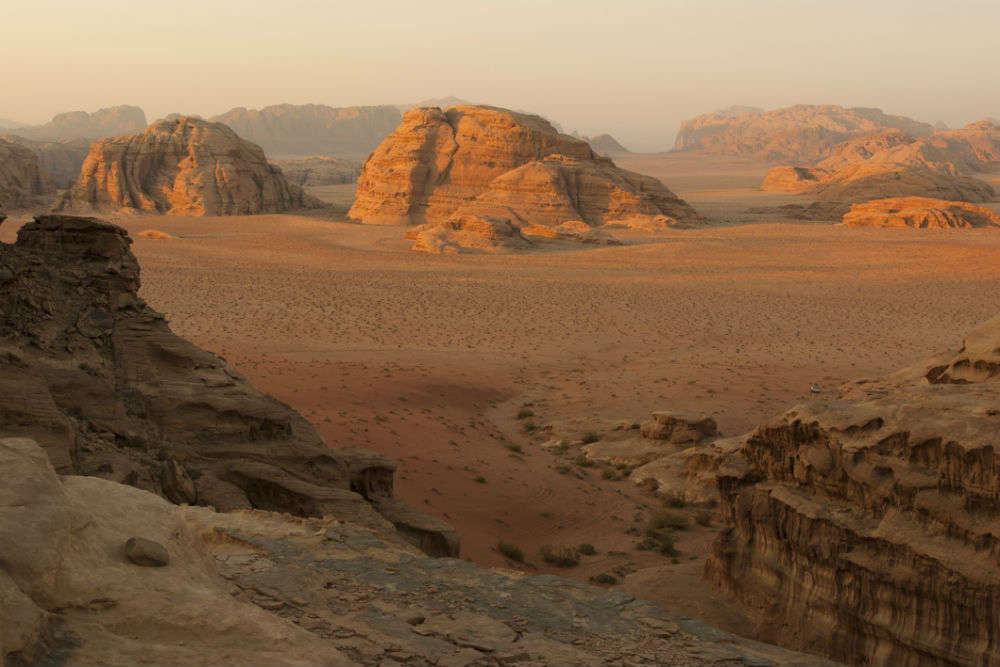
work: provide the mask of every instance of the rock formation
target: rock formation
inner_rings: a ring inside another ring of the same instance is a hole
[[[1000,217],[988,209],[964,202],[951,201],[919,197],[907,197],[870,200],[862,204],[855,204],[843,218],[843,225],[855,227],[871,226],[884,227],[949,228],[1000,227]]]
[[[77,111],[58,114],[48,123],[37,126],[27,126],[16,128],[16,134],[27,139],[39,141],[60,141],[78,139],[96,140],[140,131],[148,125],[143,110],[134,106],[123,105],[98,110],[92,113]]]
[[[38,157],[39,167],[53,183],[56,188],[63,189],[70,187],[79,174],[84,160],[89,152],[91,142],[86,139],[71,139],[55,141],[39,141],[27,139],[16,135],[6,135],[0,138],[12,142],[29,149]]]
[[[1000,663],[1000,503],[1000,468],[994,452],[1000,432],[1000,317],[971,332],[961,350],[879,382],[867,381],[846,386],[839,395],[800,404],[743,439],[740,454],[746,463],[719,471],[718,484],[724,510],[732,525],[718,537],[705,576],[760,614],[760,638],[827,655],[850,664],[893,665],[910,664],[983,665]]]
[[[897,132],[885,132],[850,140],[834,148],[830,156],[811,167],[777,167],[769,170],[761,189],[806,193],[823,202],[840,204],[845,212],[850,205],[876,199],[903,197],[927,197],[950,200],[976,202],[989,201],[996,195],[991,185],[973,176],[977,173],[1000,167],[1000,128],[984,120],[964,128],[915,139]]]
[[[211,505],[221,510],[259,508],[306,516],[340,514],[360,523],[392,523],[430,554],[457,555],[457,535],[447,524],[412,510],[393,497],[394,461],[364,450],[330,450],[302,416],[258,390],[223,361],[172,334],[163,317],[138,298],[139,268],[129,248],[131,241],[122,229],[95,219],[45,215],[19,229],[17,242],[0,248],[0,435],[32,438],[41,445],[59,474],[94,475],[157,493],[177,503]]]
[[[490,107],[460,106],[443,111],[437,108],[420,108],[407,113],[399,127],[365,162],[349,217],[365,223],[403,225],[448,224],[452,219],[471,216],[507,221],[522,229],[534,226],[557,226],[572,220],[592,226],[634,218],[658,218],[678,225],[701,222],[701,217],[654,178],[619,169],[610,160],[597,156],[587,143],[559,133],[543,118]]]
[[[592,137],[586,137],[585,139],[591,146],[596,153],[606,156],[629,153],[631,152],[620,144],[614,137],[609,134],[602,134]]]
[[[508,220],[474,215],[463,215],[451,218],[443,223],[422,225],[412,228],[406,232],[406,238],[415,241],[410,249],[437,254],[455,254],[463,252],[474,252],[497,253],[528,249],[533,245],[522,233],[522,231]]]
[[[227,126],[190,118],[155,123],[141,133],[94,142],[82,167],[80,175],[62,203],[64,210],[111,212],[150,213],[197,216],[208,215],[244,215],[283,211],[316,204],[296,186],[290,186],[279,169],[268,163],[261,148],[242,139]]]
[[[300,186],[319,186],[335,184],[346,184],[356,182],[361,172],[361,162],[342,158],[336,158],[320,155],[315,155],[298,159],[274,161],[275,165],[281,168],[288,182]]]
[[[399,124],[401,116],[399,110],[392,106],[374,106],[337,108],[314,104],[303,105],[281,104],[258,109],[235,108],[209,120],[230,126],[241,138],[259,144],[270,157],[277,158],[323,154],[338,157],[364,158]]]
[[[29,149],[4,137],[0,137],[0,209],[26,206],[37,203],[43,198],[54,193],[54,187],[49,177],[40,168],[38,157]]]
[[[824,661],[739,638],[686,619],[675,619],[657,607],[627,595],[549,576],[517,576],[455,559],[429,559],[383,526],[365,527],[336,516],[304,519],[258,509],[220,514],[206,507],[176,506],[148,492],[92,477],[58,476],[39,447],[29,439],[0,437],[0,536],[0,658],[8,665],[44,664],[297,665],[617,665],[636,664],[816,666]],[[139,564],[129,559],[138,543],[148,547]]]
[[[791,107],[769,111],[726,112],[707,114],[685,121],[681,126],[675,144],[675,150],[682,151],[698,150],[713,154],[736,155],[771,162],[784,161],[807,164],[826,157],[834,146],[850,138],[894,128],[914,137],[930,135],[935,130],[931,125],[900,116],[886,115],[880,109],[862,108],[846,108],[835,106],[796,105]]]

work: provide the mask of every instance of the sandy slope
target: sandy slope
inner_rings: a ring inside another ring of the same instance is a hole
[[[749,631],[748,623],[699,581],[701,558],[715,531],[701,527],[681,533],[679,562],[632,549],[638,538],[624,533],[657,500],[626,481],[603,480],[599,469],[579,467],[537,445],[548,437],[574,438],[624,419],[641,419],[654,409],[700,410],[715,415],[724,434],[737,434],[807,395],[811,382],[829,390],[848,379],[890,371],[956,343],[961,333],[1000,310],[1000,234],[974,230],[960,233],[846,228],[811,224],[757,224],[665,233],[655,240],[625,235],[630,245],[568,252],[502,256],[431,256],[407,251],[399,230],[283,215],[242,218],[124,218],[143,268],[143,296],[168,316],[176,333],[225,356],[261,387],[303,412],[334,447],[362,445],[400,460],[399,496],[452,521],[463,537],[463,555],[488,565],[504,562],[493,546],[500,537],[522,546],[530,562],[546,571],[535,554],[542,544],[594,543],[600,553],[563,574],[582,578],[617,568],[638,569],[624,587],[729,630]],[[756,165],[718,166],[677,185],[669,176],[692,165],[636,155],[621,165],[658,174],[695,206],[735,220],[746,207],[775,200],[753,190],[759,182]],[[528,437],[515,415],[528,402],[542,435]],[[323,194],[332,200],[349,198],[349,188],[330,185]],[[148,228],[170,233],[173,239],[135,237]],[[16,226],[0,227],[0,239],[10,240]]]

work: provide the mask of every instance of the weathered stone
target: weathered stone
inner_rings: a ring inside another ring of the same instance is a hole
[[[392,503],[394,462],[382,455],[357,449],[331,450],[303,417],[257,389],[219,358],[173,335],[163,318],[138,298],[139,270],[125,230],[97,219],[53,215],[39,217],[19,230],[16,244],[0,244],[0,265],[10,267],[13,276],[0,292],[0,421],[4,435],[32,437],[41,444],[60,473],[96,475],[161,494],[175,502],[207,504],[227,511],[255,507],[306,516],[335,515],[369,525],[389,525],[375,512],[380,503],[386,503],[394,520],[416,528],[404,532],[416,542],[427,541],[438,554],[458,555],[458,541],[450,527]],[[445,537],[437,541],[426,536],[433,531]]]
[[[268,163],[260,147],[242,139],[227,126],[190,117],[182,117],[175,120],[157,122],[138,134],[121,136],[96,142],[92,145],[78,178],[61,203],[60,208],[66,210],[124,211],[196,216],[211,215],[249,215],[317,205],[317,201],[305,195],[298,186],[289,185],[279,169]]]
[[[145,567],[163,567],[168,565],[170,561],[169,555],[163,545],[151,540],[139,537],[131,537],[125,542],[124,549],[125,556],[131,563]]]
[[[640,427],[640,434],[645,438],[664,441],[674,444],[695,443],[718,435],[717,425],[714,419],[709,416],[680,413],[665,411],[659,411],[652,414],[653,419],[642,423]]]
[[[1000,217],[988,209],[964,202],[935,199],[923,197],[906,197],[902,198],[876,199],[860,204],[854,204],[842,220],[844,225],[852,227],[888,227],[943,228],[949,229],[991,227],[1000,229]]]

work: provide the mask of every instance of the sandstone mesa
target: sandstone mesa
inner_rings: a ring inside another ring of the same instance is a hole
[[[985,227],[1000,228],[1000,217],[988,209],[964,202],[951,201],[920,197],[906,197],[871,200],[865,203],[853,205],[842,221],[844,225],[852,227],[876,226],[881,227],[945,228],[949,229],[964,228],[980,228]]]
[[[261,148],[241,138],[227,126],[194,118],[183,117],[175,120],[157,122],[138,134],[122,136],[95,142],[91,147],[78,178],[61,203],[61,210],[82,211],[148,213],[193,216],[216,215],[246,215],[281,211],[317,205],[297,186],[289,185],[279,168],[269,164]]]

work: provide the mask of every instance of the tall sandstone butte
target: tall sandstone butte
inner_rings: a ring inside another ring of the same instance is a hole
[[[447,524],[412,509],[393,496],[394,461],[365,449],[332,450],[300,414],[257,389],[221,359],[174,335],[163,317],[138,297],[139,265],[129,249],[131,240],[123,229],[97,219],[48,214],[20,228],[16,244],[0,244],[0,435],[32,438],[40,444],[58,473],[97,476],[150,491],[177,503],[211,505],[220,510],[263,509],[303,516],[348,515],[358,523],[392,523],[407,538],[434,555],[458,555],[458,538]]]
[[[360,106],[337,108],[315,104],[299,105],[281,104],[258,109],[238,107],[210,119],[227,125],[242,137],[261,146],[271,158],[301,157],[322,154],[334,157],[364,158],[398,125],[401,117],[400,110],[393,106]]]
[[[350,217],[368,224],[410,225],[441,224],[465,216],[509,221],[519,228],[579,221],[593,226],[636,217],[657,217],[677,223],[699,223],[702,217],[656,179],[617,168],[611,160],[598,156],[587,142],[560,133],[542,117],[485,106],[457,106],[444,111],[439,108],[418,108],[407,113],[399,127],[372,154],[363,167]]]
[[[76,181],[61,204],[62,210],[110,212],[141,212],[192,216],[215,215],[243,215],[285,211],[315,203],[299,187],[288,184],[280,169],[268,163],[260,147],[242,139],[227,126],[189,117],[156,122],[141,133],[102,140],[93,144]]]
[[[834,146],[850,138],[895,128],[911,136],[925,136],[934,133],[934,126],[901,116],[888,115],[875,108],[846,108],[834,105],[797,105],[764,112],[754,109],[736,109],[701,115],[683,122],[675,142],[675,151],[703,151],[715,154],[742,156],[767,161],[809,163],[826,157]]]
[[[839,393],[798,405],[745,437],[737,455],[727,454],[727,465],[718,465],[718,490],[731,527],[721,532],[706,567],[706,577],[759,613],[759,638],[826,655],[849,664],[892,665],[1000,665],[1000,461],[996,453],[1000,432],[1000,316],[971,331],[960,349],[877,382],[868,380],[845,386]]]

